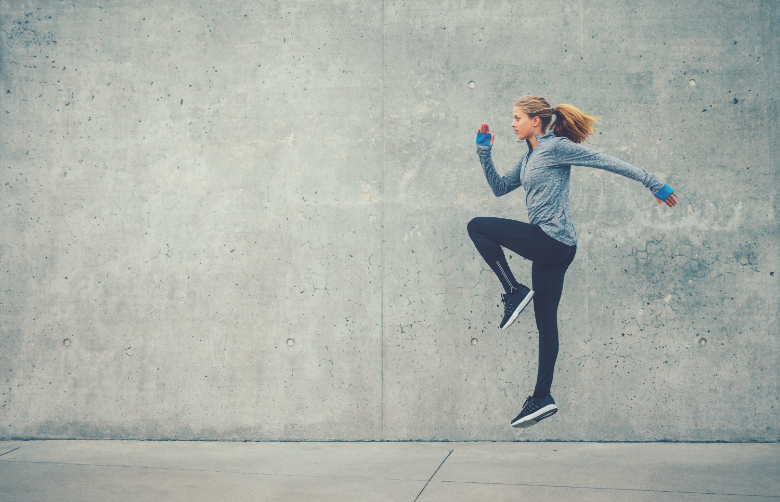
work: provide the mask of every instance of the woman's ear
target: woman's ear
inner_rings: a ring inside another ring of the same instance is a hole
[[[532,122],[533,126],[536,127],[540,125],[541,123],[542,122],[540,117],[538,116],[534,116]]]

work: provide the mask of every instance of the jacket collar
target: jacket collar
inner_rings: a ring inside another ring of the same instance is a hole
[[[539,141],[542,140],[547,139],[555,136],[554,132],[550,129],[546,134],[542,135],[538,134],[535,134],[535,135],[537,142],[537,147],[538,149]],[[527,144],[529,150],[532,150],[531,144],[529,140],[526,140]]]

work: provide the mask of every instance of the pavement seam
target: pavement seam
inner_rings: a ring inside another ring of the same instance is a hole
[[[216,473],[225,474],[238,474],[268,476],[319,478],[351,480],[375,480],[379,479],[387,481],[421,481],[424,479],[396,478],[358,477],[354,476],[350,477],[327,475],[295,474],[275,473],[223,470],[199,469],[192,469],[172,467],[156,466],[128,465],[86,463],[54,461],[12,460],[3,462],[8,463],[43,464],[60,465],[69,465],[83,467],[100,467],[130,469],[141,469],[171,471]]]
[[[574,486],[570,485],[552,485],[542,484],[520,483],[485,482],[473,481],[462,481],[444,480],[440,483],[454,483],[469,484],[492,485],[517,486],[539,487],[560,488],[598,490],[628,491],[637,492],[663,493],[684,494],[695,494],[725,496],[757,497],[780,498],[780,495],[749,494],[729,493],[706,492],[671,490],[645,489],[631,488],[603,487]]]
[[[19,446],[15,448],[4,453],[0,454],[0,456],[2,456],[17,450],[21,448],[21,446]]]
[[[429,479],[424,486],[415,499],[414,502],[418,502],[417,501],[425,489],[436,474],[446,461],[449,457],[454,451],[454,449],[450,450],[448,454],[445,458],[437,468]]]

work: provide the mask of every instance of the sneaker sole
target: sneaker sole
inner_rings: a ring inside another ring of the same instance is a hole
[[[524,309],[528,304],[535,294],[531,289],[524,299],[517,308],[504,327],[500,328],[500,329],[504,330],[513,324],[519,315]]]
[[[535,425],[542,420],[555,414],[559,410],[555,404],[550,404],[532,414],[525,417],[520,421],[512,423],[512,427],[517,428],[526,428]]]

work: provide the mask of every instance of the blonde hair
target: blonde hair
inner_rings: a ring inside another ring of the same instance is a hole
[[[556,119],[552,125],[555,136],[565,137],[576,143],[581,143],[589,136],[593,134],[599,117],[583,113],[574,106],[566,104],[561,104],[553,108],[546,99],[538,96],[526,96],[517,100],[514,106],[519,108],[530,117],[539,117],[542,122],[542,128],[545,133],[552,122],[553,114]]]

